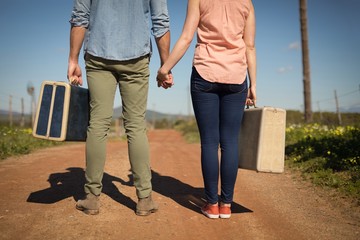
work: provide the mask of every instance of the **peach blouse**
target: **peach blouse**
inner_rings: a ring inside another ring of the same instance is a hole
[[[243,39],[243,35],[246,21],[250,9],[249,0],[200,0],[200,20],[197,31],[197,42],[193,61],[193,65],[201,76],[206,80],[212,82],[235,84],[239,84],[243,83],[247,75],[246,46]]]

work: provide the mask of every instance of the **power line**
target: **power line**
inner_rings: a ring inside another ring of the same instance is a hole
[[[352,94],[357,93],[360,91],[358,90],[350,92],[337,96],[339,97],[342,97],[347,96]]]
[[[345,106],[349,108],[360,107],[360,101],[359,103],[349,104],[351,105],[347,105]],[[342,107],[344,107],[343,105]]]
[[[338,98],[340,98],[354,94],[358,93],[360,92],[360,88],[359,90],[357,90],[345,93],[338,96]],[[314,102],[319,102],[319,103],[323,102],[334,101],[334,98],[325,98],[327,99],[317,100]]]

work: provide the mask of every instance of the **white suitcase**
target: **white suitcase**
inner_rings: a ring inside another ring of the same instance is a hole
[[[86,141],[86,135],[89,119],[89,98],[88,89],[71,85],[67,82],[43,81],[41,86],[39,99],[33,129],[33,137],[56,141]]]
[[[269,107],[263,107],[261,108],[257,108],[245,109],[239,137],[239,168],[247,169],[262,172],[282,173],[284,170],[285,146],[286,114],[284,109]]]

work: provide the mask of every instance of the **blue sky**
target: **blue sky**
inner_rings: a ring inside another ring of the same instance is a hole
[[[0,11],[0,109],[9,109],[9,95],[12,95],[13,110],[21,111],[21,98],[25,99],[25,111],[30,113],[30,98],[26,89],[29,83],[35,87],[36,100],[39,93],[41,82],[45,80],[66,81],[67,61],[69,46],[69,21],[73,0],[2,0]],[[360,113],[360,33],[359,29],[360,19],[360,0],[308,0],[308,18],[312,98],[313,111],[335,111],[334,91],[337,91],[340,107],[345,110],[357,109]],[[258,68],[257,89],[258,105],[298,110],[303,110],[303,96],[299,4],[299,0],[271,0],[253,0],[256,12],[257,30],[256,41]],[[151,72],[148,109],[164,113],[181,114],[192,114],[189,91],[189,82],[195,39],[186,54],[173,70],[175,82],[174,88],[166,90],[157,88],[155,79],[159,62],[156,47],[150,64]],[[167,0],[171,21],[172,46],[180,35],[186,12],[187,0]],[[121,105],[118,95],[115,100],[115,107]]]

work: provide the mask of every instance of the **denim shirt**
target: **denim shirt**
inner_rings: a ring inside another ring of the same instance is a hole
[[[165,34],[169,29],[169,18],[166,0],[74,0],[74,5],[70,21],[71,26],[83,27],[87,29],[84,41],[84,52],[101,58],[120,61],[134,59],[151,53],[151,39],[150,31],[157,38]]]

